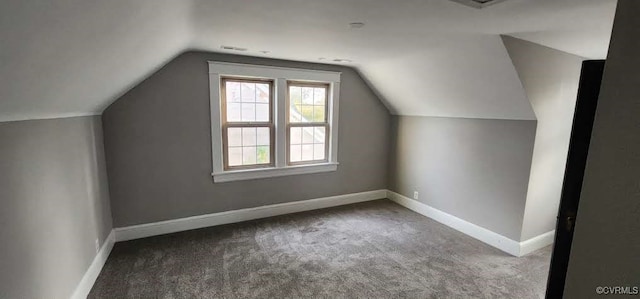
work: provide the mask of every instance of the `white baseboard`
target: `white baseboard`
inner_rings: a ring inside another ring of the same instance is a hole
[[[537,236],[524,241],[520,242],[520,256],[523,256],[540,249],[552,244],[554,241],[555,234],[555,230],[550,231]]]
[[[113,247],[115,242],[115,233],[113,229],[108,236],[81,280],[71,297],[71,299],[85,299],[89,293],[102,269]]]
[[[387,197],[387,190],[377,190],[306,200],[257,207],[196,216],[138,225],[118,228],[115,229],[116,237],[117,242],[189,230],[244,221],[275,216],[330,207],[343,205],[379,199],[383,199]]]
[[[123,241],[219,225],[306,211],[374,200],[388,198],[399,204],[490,245],[515,256],[522,256],[544,247],[552,243],[554,238],[554,230],[522,242],[518,242],[412,199],[389,190],[375,190],[370,191],[271,205],[257,207],[196,216],[119,228],[112,230],[72,295],[71,299],[84,299],[88,295],[104,265],[113,247],[115,242]]]
[[[553,231],[541,235],[522,242],[519,242],[474,224],[415,200],[392,191],[388,190],[388,198],[405,207],[432,219],[503,251],[514,256],[522,256],[553,243]]]

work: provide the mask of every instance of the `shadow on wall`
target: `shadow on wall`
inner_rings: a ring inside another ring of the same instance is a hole
[[[0,250],[0,298],[69,298],[96,255],[95,239],[102,244],[111,230],[111,219],[99,116],[74,118],[0,123],[0,169],[0,192],[4,206],[0,210],[0,239],[3,245]]]

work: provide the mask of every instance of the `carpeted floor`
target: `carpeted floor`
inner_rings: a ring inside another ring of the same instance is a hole
[[[88,298],[471,298],[543,298],[551,252],[550,247],[520,258],[516,258],[387,200],[369,202],[301,213],[117,243]]]

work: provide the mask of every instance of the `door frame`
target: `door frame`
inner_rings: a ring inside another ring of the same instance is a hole
[[[589,148],[591,136],[604,69],[605,60],[587,60],[582,63],[582,67],[569,147],[557,220],[555,237],[546,291],[546,298],[562,298],[564,290],[566,275],[569,262],[575,224]]]

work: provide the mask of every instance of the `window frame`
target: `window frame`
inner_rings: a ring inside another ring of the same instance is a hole
[[[212,175],[215,183],[222,182],[314,173],[336,171],[338,167],[338,127],[340,84],[341,73],[337,72],[303,69],[209,61],[209,75],[212,148]],[[226,149],[223,133],[223,121],[221,112],[224,111],[222,105],[223,88],[221,83],[224,78],[263,80],[272,80],[272,86],[270,114],[273,125],[272,141],[270,154],[272,166],[239,168],[225,169]],[[327,127],[325,149],[325,161],[316,160],[311,163],[295,164],[289,164],[288,158],[288,116],[289,112],[288,99],[288,81],[300,83],[317,84],[327,84],[325,115]]]
[[[222,144],[223,150],[223,169],[226,171],[234,170],[251,169],[271,167],[275,166],[275,136],[274,99],[275,83],[273,80],[254,78],[243,78],[228,76],[222,76],[220,79],[220,93]],[[269,97],[269,120],[266,122],[229,122],[227,119],[227,113],[226,82],[268,83],[270,92]],[[270,162],[266,163],[234,166],[229,166],[228,143],[228,129],[231,128],[269,128],[270,135],[269,154]]]
[[[329,93],[331,89],[330,84],[326,83],[311,82],[288,80],[287,81],[285,93],[286,110],[285,114],[286,124],[286,161],[288,166],[305,165],[324,163],[329,162],[329,149],[331,129],[329,121]],[[290,117],[291,106],[289,90],[291,86],[308,87],[316,88],[321,87],[325,88],[325,121],[323,122],[292,123]],[[291,146],[291,138],[290,133],[292,127],[298,127],[302,128],[307,127],[319,127],[324,125],[325,129],[325,148],[324,159],[320,160],[313,160],[294,162],[291,161],[291,154],[290,150]]]

